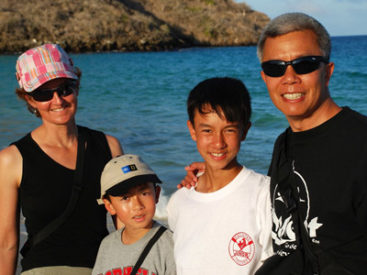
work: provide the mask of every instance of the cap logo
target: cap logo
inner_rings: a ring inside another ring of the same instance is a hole
[[[138,170],[136,166],[133,164],[129,165],[128,165],[121,168],[124,174],[129,173],[129,172]]]

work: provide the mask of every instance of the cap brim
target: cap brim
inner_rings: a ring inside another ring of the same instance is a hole
[[[17,82],[19,82],[19,86],[29,93],[37,89],[46,83],[52,80],[61,78],[78,80],[78,76],[74,73],[70,71],[65,71],[61,72],[59,71],[55,71],[49,73],[40,75],[35,78],[32,83],[31,81],[27,82],[23,81],[22,79]]]
[[[23,87],[26,92],[31,92],[37,89],[48,82],[52,80],[58,79],[61,78],[78,80],[78,76],[75,73],[71,72],[54,72],[46,75],[42,75],[38,77],[38,82],[37,82],[29,87],[23,86],[25,87]]]
[[[155,175],[153,174],[149,174],[151,175],[141,175],[133,177],[117,184],[105,191],[107,195],[115,196],[119,196],[126,193],[131,187],[148,182],[157,183],[162,183],[160,179]]]

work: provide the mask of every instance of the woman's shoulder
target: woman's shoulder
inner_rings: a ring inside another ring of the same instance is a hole
[[[22,158],[20,153],[16,145],[14,144],[12,144],[7,147],[1,150],[0,153],[0,164],[10,164],[10,165],[14,164],[14,161],[22,161]]]
[[[2,182],[4,181],[9,182],[16,182],[19,186],[22,173],[22,158],[21,154],[18,149],[15,145],[10,145],[0,151],[0,171]]]

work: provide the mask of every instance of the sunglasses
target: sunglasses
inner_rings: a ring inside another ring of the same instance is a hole
[[[29,95],[33,97],[33,99],[40,102],[44,102],[48,101],[52,99],[55,92],[57,93],[59,97],[65,97],[75,92],[77,92],[77,83],[75,82],[71,82],[61,85],[61,86],[50,89],[37,89],[29,94]]]
[[[291,65],[297,74],[307,74],[312,72],[316,70],[320,67],[321,62],[326,63],[330,63],[328,59],[322,56],[305,56],[289,61],[275,60],[271,60],[261,63],[261,66],[265,74],[271,77],[279,77],[284,75],[288,65]]]

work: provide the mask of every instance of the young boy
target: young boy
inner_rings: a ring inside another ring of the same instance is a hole
[[[124,223],[125,227],[112,233],[104,238],[100,246],[92,274],[95,275],[126,275],[131,273],[137,261],[143,250],[161,226],[153,220],[161,188],[155,184],[161,182],[154,172],[138,155],[127,155],[115,157],[107,163],[101,175],[101,198],[97,200],[99,204],[104,204],[108,212],[112,215],[116,215],[119,220]],[[176,269],[173,256],[173,247],[172,232],[166,230],[154,244],[136,274],[153,275],[170,274],[176,274]]]
[[[241,81],[231,78],[211,78],[200,83],[190,92],[187,102],[187,108],[189,117],[188,126],[192,139],[196,142],[198,150],[205,162],[205,173],[199,177],[197,185],[190,189],[183,188],[174,193],[167,206],[169,227],[174,231],[174,250],[177,269],[177,274],[191,275],[200,274],[253,274],[263,260],[272,254],[271,241],[271,221],[269,187],[269,178],[265,176],[254,172],[238,163],[237,158],[241,143],[245,138],[250,125],[251,108],[250,103],[250,97],[246,88]]]

